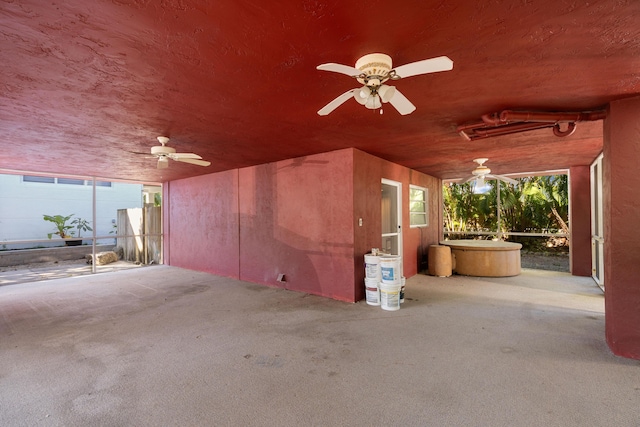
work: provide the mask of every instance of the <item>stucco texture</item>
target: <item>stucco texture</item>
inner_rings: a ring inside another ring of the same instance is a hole
[[[165,261],[171,265],[233,277],[252,282],[353,302],[364,298],[364,254],[381,245],[381,180],[385,178],[402,183],[402,204],[404,275],[409,278],[417,273],[429,244],[437,243],[441,209],[440,180],[392,163],[355,149],[345,149],[326,153],[170,182],[165,195],[169,201],[169,207],[165,209],[165,233],[169,235],[169,245],[165,249]],[[409,227],[409,184],[427,188],[429,197],[429,225],[422,229]],[[284,280],[278,281],[279,275],[284,275]]]
[[[212,273],[235,278],[239,277],[239,265],[238,261],[239,247],[238,202],[237,169],[223,172],[170,182],[168,188],[168,209],[165,209],[165,246],[168,238],[168,246],[165,250],[165,263],[185,268]]]
[[[640,268],[638,253],[638,242],[640,242],[640,229],[636,226],[640,209],[640,200],[637,196],[637,190],[640,186],[640,176],[637,172],[637,160],[640,156],[640,128],[637,123],[637,118],[640,114],[640,97],[611,102],[609,114],[605,122],[604,132],[603,179],[605,283],[605,321],[607,342],[615,354],[640,360],[640,288],[639,284]]]

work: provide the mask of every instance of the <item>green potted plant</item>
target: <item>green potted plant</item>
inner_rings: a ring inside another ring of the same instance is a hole
[[[93,231],[93,230],[90,226],[88,221],[79,217],[72,220],[71,225],[77,229],[78,231],[78,238],[82,237],[81,236],[82,231]],[[81,243],[82,239],[80,239]]]
[[[73,214],[67,216],[57,215],[43,215],[43,220],[51,222],[55,225],[56,231],[48,234],[48,238],[51,239],[53,235],[58,235],[60,238],[65,239],[72,237],[73,232],[69,230],[75,228],[67,222],[72,218]]]
[[[71,219],[75,214],[71,214],[67,216],[57,215],[43,215],[43,220],[51,222],[55,225],[56,231],[48,234],[48,238],[51,239],[53,235],[57,235],[61,238],[65,240],[65,245],[72,246],[80,245],[82,243],[82,239],[70,240],[66,240],[75,237],[75,231],[72,229],[78,229],[78,237],[81,237],[81,231],[92,231],[92,229],[87,221],[80,218]]]

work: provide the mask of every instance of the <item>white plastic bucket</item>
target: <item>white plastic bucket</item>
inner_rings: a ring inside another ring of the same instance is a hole
[[[400,295],[401,285],[393,284],[393,285],[382,283],[380,283],[380,305],[383,310],[394,311],[400,309]]]
[[[400,285],[401,271],[400,266],[401,262],[401,258],[397,256],[383,256],[380,260],[381,282],[387,284]]]
[[[380,266],[380,257],[369,254],[364,255],[365,269],[365,277],[369,279],[374,279],[379,281],[381,277]]]
[[[405,289],[406,282],[406,278],[405,277],[401,277],[401,283],[400,298],[400,302],[401,304],[404,303]]]
[[[366,304],[374,306],[380,306],[380,292],[378,284],[379,283],[377,279],[373,279],[365,278],[365,288]]]

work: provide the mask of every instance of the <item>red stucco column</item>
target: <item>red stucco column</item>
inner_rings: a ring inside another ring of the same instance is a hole
[[[604,226],[605,300],[605,321],[607,342],[614,354],[640,360],[640,174],[638,166],[640,159],[640,97],[636,97],[612,102],[609,106],[608,116],[604,124],[603,177]]]
[[[591,277],[591,239],[590,176],[590,166],[575,166],[570,168],[569,177],[570,193],[570,216],[569,220],[570,232],[570,270],[573,275]]]

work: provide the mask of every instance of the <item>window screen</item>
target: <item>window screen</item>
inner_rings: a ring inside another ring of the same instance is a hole
[[[425,188],[411,185],[409,190],[410,222],[410,227],[423,227],[428,225],[428,218],[427,214],[428,210],[427,201],[428,190]]]

